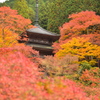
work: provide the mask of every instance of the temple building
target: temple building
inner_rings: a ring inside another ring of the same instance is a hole
[[[32,48],[38,51],[39,51],[40,55],[53,55],[53,51],[52,44],[59,39],[60,35],[50,32],[42,28],[38,23],[38,0],[36,0],[36,14],[35,25],[34,26],[36,27],[29,29],[27,29],[25,33],[26,34],[22,34],[20,42],[25,42],[27,46],[28,45],[32,47]],[[26,37],[27,41],[25,41],[24,37],[25,39]]]
[[[44,29],[40,26],[39,25],[35,25],[36,27],[37,28],[33,28],[26,30],[26,33],[28,37],[28,41],[27,41],[26,45],[28,45],[32,47],[34,47],[32,48],[36,50],[39,51],[40,54],[43,55],[52,55],[53,53],[52,43],[59,39],[59,35],[55,34]]]

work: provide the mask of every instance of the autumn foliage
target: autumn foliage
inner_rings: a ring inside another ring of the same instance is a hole
[[[66,56],[70,54],[72,56],[77,56],[78,58],[78,62],[79,66],[77,72],[71,76],[75,80],[79,82],[86,93],[89,95],[96,97],[95,100],[99,100],[100,98],[100,80],[100,76],[99,78],[100,71],[98,67],[100,67],[100,32],[100,16],[98,15],[96,15],[96,13],[92,11],[82,11],[82,12],[70,15],[70,17],[69,15],[70,21],[65,23],[60,29],[61,36],[58,42],[55,42],[53,46],[55,50],[54,52],[56,53],[55,56],[61,59]]]
[[[100,79],[99,81],[100,77],[100,69],[98,68],[91,68],[91,70],[85,70],[80,77],[81,82],[86,85],[90,85],[95,87],[96,86],[100,86],[99,82],[100,84]]]
[[[55,54],[57,55],[55,56],[62,57],[68,54],[71,54],[75,56],[79,56],[78,57],[79,60],[77,61],[81,61],[85,60],[89,62],[91,66],[92,65],[95,65],[97,63],[97,59],[99,59],[100,57],[100,46],[93,44],[89,42],[88,43],[88,38],[79,37],[77,38],[72,38],[72,40],[71,40],[66,43],[62,45],[61,44],[61,49]]]
[[[53,47],[55,48],[55,52],[56,52],[60,49],[60,45],[61,45],[67,42],[74,37],[74,38],[79,36],[80,37],[89,37],[90,39],[89,41],[95,44],[100,44],[100,33],[99,35],[100,31],[100,16],[98,15],[96,15],[96,13],[92,11],[82,11],[82,12],[70,15],[69,16],[70,21],[65,23],[59,28],[60,30],[61,37],[60,38],[58,43],[54,43]]]
[[[57,77],[53,78],[49,77],[44,79],[42,77],[43,75],[41,71],[40,73],[38,67],[37,63],[36,63],[26,56],[25,55],[21,50],[19,50],[12,48],[1,48],[0,51],[0,71],[0,99],[2,100],[6,99],[15,100],[21,100],[25,99],[30,100],[42,100],[46,99],[51,100],[56,100],[64,98],[64,100],[69,99],[73,99],[78,100],[76,99],[83,100],[90,100],[95,97],[87,97],[85,92],[74,82],[64,77]]]
[[[41,63],[41,70],[45,72],[45,74],[43,75],[54,76],[58,76],[71,75],[75,74],[78,69],[79,64],[77,63],[78,61],[78,57],[77,56],[67,55],[61,58],[61,59],[56,57],[50,56],[45,56],[45,58],[40,61]]]
[[[95,25],[100,24],[100,16],[95,14],[95,12],[91,11],[82,11],[82,12],[75,14],[70,15],[69,17],[71,20],[67,23],[63,24],[63,25],[61,28],[60,26],[61,38],[59,39],[63,40],[61,39],[66,39],[66,37],[72,33],[73,35],[77,35],[82,34],[82,31],[84,31],[90,26],[91,26]]]
[[[10,47],[15,45],[19,45],[17,41],[19,39],[19,35],[27,29],[27,28],[32,27],[31,22],[30,20],[25,18],[20,15],[17,14],[19,13],[15,10],[10,9],[10,7],[0,7],[0,47]]]
[[[96,43],[95,40],[99,37],[95,37],[93,42],[92,40],[93,36],[89,37],[89,35],[86,39],[86,33],[83,37],[83,33],[87,30],[87,28],[91,25],[99,24],[99,16],[95,15],[95,13],[91,11],[82,12],[78,14],[74,14],[69,17],[73,20],[63,25],[64,26],[60,29],[61,31],[61,37],[58,44],[55,48],[57,47],[58,52],[53,56],[46,56],[43,58],[41,58],[38,51],[36,51],[30,47],[23,44],[18,44],[17,39],[19,34],[30,26],[31,21],[28,19],[23,18],[21,15],[18,15],[16,10],[13,10],[8,7],[1,7],[0,10],[0,100],[99,100],[100,98],[99,85],[100,87],[99,81],[100,77],[100,71],[98,68],[92,69],[91,70],[91,66],[95,65],[96,61],[100,58],[100,46],[98,46],[99,40]],[[84,67],[81,71],[79,74],[79,70],[80,66]],[[65,38],[70,32],[70,39]],[[92,16],[89,21],[89,15],[87,14],[91,14],[94,16]],[[98,31],[93,32],[94,35],[95,33],[99,36]],[[81,64],[79,67],[79,61],[81,61]],[[82,38],[78,36],[82,34]],[[90,88],[85,85],[91,86],[91,88]],[[79,18],[85,18],[84,20],[82,19],[82,20]],[[97,29],[95,30],[99,30],[99,25]],[[83,64],[85,60],[87,63]],[[87,90],[86,91],[86,86],[89,89]],[[93,89],[94,90],[94,94],[92,94]],[[67,24],[69,25],[66,29]],[[86,67],[89,66],[89,68],[84,68]],[[84,16],[88,15],[86,18]],[[73,38],[71,37],[76,36]],[[94,19],[95,16],[95,21]]]
[[[6,29],[5,28],[17,33],[22,33],[24,31],[30,26],[31,22],[29,19],[26,19],[20,15],[19,16],[17,10],[13,10],[9,8],[11,7],[0,7],[0,26],[2,29]]]
[[[96,13],[92,11],[82,11],[82,12],[75,14],[73,14],[69,16],[70,20],[68,23],[63,24],[62,28],[61,26],[60,28],[61,36],[58,43],[54,43],[54,45],[53,45],[55,49],[56,55],[57,56],[61,57],[67,55],[65,54],[70,54],[77,55],[79,57],[79,61],[84,60],[90,61],[88,62],[91,64],[95,63],[94,64],[94,66],[97,62],[97,58],[98,60],[100,57],[100,53],[99,55],[100,49],[100,45],[99,47],[100,43],[100,16],[98,15],[96,15]]]
[[[0,71],[1,69],[0,74],[0,99],[2,100],[7,99],[14,100],[18,99],[22,100],[26,98],[27,97],[27,99],[31,96],[26,96],[29,95],[31,90],[29,89],[35,88],[32,85],[33,83],[37,81],[39,77],[39,73],[37,67],[38,66],[34,63],[28,58],[24,56],[25,55],[20,52],[21,51],[16,51],[16,50],[14,51],[10,48],[2,48],[0,51]]]
[[[15,33],[6,28],[4,29],[0,28],[0,47],[11,47],[15,45],[15,44],[18,45],[17,38],[18,38],[18,34]]]

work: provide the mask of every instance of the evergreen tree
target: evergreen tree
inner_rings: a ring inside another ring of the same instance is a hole
[[[40,17],[40,25],[46,28],[48,28],[46,29],[54,32],[59,33],[59,27],[63,25],[62,24],[65,22],[66,22],[70,21],[68,19],[68,15],[74,13],[87,10],[92,11],[90,10],[97,12],[95,13],[100,14],[100,8],[99,4],[100,5],[99,3],[100,1],[96,0],[97,1],[93,0],[65,0],[67,1],[63,0],[47,0],[49,1],[45,2],[45,5],[41,5],[40,12],[41,12]]]
[[[4,6],[8,6],[7,5],[6,3],[0,3],[0,7]]]
[[[9,0],[5,1],[6,6],[10,6],[8,7],[12,8],[14,1],[15,0]]]
[[[27,1],[25,0],[15,0],[13,5],[12,8],[17,10],[19,14],[26,18],[33,20],[31,19],[33,19],[35,14],[31,7],[29,7]]]

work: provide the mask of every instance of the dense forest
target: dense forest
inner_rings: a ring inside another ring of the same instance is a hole
[[[88,10],[91,11],[95,11],[99,16],[100,14],[100,1],[98,0],[38,0],[39,2],[39,24],[44,28],[48,30],[59,34],[60,33],[59,31],[59,27],[63,25],[63,23],[68,22],[69,20],[68,18],[69,14],[75,13]],[[19,11],[17,12],[23,16],[23,17],[31,19],[34,25],[35,15],[35,6],[36,0],[9,0],[2,4],[0,4],[2,6],[6,5],[7,6],[11,7],[11,8]]]
[[[33,47],[28,46],[23,43],[19,43],[20,35],[21,34],[30,28],[34,28],[35,14],[35,8],[36,0],[10,0],[0,4],[0,100],[100,100],[100,0],[39,0],[39,24],[44,28],[50,31],[55,33],[60,34],[60,39],[55,42],[51,45],[54,49],[54,55],[46,55],[42,58],[38,51],[31,48]]]

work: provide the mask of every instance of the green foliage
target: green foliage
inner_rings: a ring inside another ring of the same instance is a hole
[[[88,71],[92,66],[86,61],[82,61],[80,64],[80,66],[78,70],[78,74],[83,74],[81,73],[87,69]]]
[[[35,13],[34,12],[30,6],[29,8],[27,1],[25,0],[15,0],[13,5],[12,8],[12,9],[16,9],[18,11],[18,15],[19,14],[26,18],[30,19],[34,18]]]
[[[46,5],[40,5],[41,9],[40,7],[40,14],[41,12],[40,17],[40,25],[46,28],[47,26],[47,29],[54,32],[59,33],[59,27],[63,25],[62,24],[65,22],[68,22],[69,21],[68,16],[70,14],[83,11],[87,10],[91,11],[89,10],[97,12],[99,15],[100,13],[100,6],[97,5],[99,5],[98,1],[92,0],[65,0],[67,1],[63,0],[47,0],[49,1],[44,4]],[[43,23],[44,22],[46,23]]]
[[[7,5],[6,3],[0,3],[0,7],[4,6],[8,6]]]
[[[13,4],[15,0],[7,0],[6,2],[5,0],[5,4],[10,7],[12,8]]]

